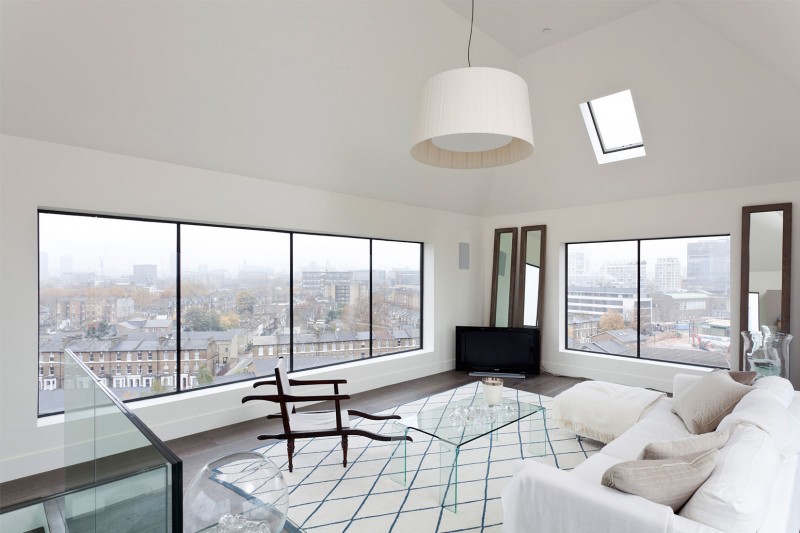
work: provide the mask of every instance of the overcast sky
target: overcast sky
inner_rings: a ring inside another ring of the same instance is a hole
[[[685,276],[687,265],[687,244],[709,240],[730,239],[725,235],[724,237],[698,237],[667,239],[643,240],[641,248],[642,259],[647,262],[647,276],[652,278],[655,274],[655,265],[658,258],[675,257],[680,261],[682,271]],[[569,248],[570,252],[577,251],[584,251],[588,274],[601,268],[603,263],[609,261],[630,261],[635,262],[637,258],[637,246],[635,241],[621,241],[617,242],[606,242],[571,244]]]
[[[176,224],[42,213],[39,218],[40,252],[46,254],[50,275],[61,274],[62,258],[71,258],[72,271],[89,271],[111,276],[131,276],[133,264],[157,264],[159,277],[174,269],[177,241]],[[181,229],[181,267],[186,271],[223,269],[234,277],[242,267],[265,267],[278,272],[289,271],[289,233],[223,228],[182,224]],[[369,239],[294,234],[295,271],[311,269],[357,270],[369,268]],[[419,268],[419,244],[373,240],[373,267],[379,270]]]

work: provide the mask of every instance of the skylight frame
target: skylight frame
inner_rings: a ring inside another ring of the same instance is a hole
[[[645,156],[644,142],[630,89],[581,103],[579,106],[599,165],[602,164]],[[641,141],[612,147],[606,147],[603,138],[601,126],[598,122],[598,118],[592,103],[607,97],[619,95],[623,93],[628,93],[630,104],[630,110],[631,118],[636,122],[632,126]]]

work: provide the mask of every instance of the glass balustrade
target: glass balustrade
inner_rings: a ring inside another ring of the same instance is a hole
[[[6,510],[0,517],[0,531],[65,531],[104,532],[117,530],[159,532],[182,532],[182,464],[179,458],[135,415],[70,351],[66,349],[64,371],[64,419],[65,491],[50,497]]]

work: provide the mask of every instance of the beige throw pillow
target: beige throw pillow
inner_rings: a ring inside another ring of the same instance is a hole
[[[718,452],[715,448],[704,452],[682,457],[657,460],[642,460],[622,462],[609,468],[603,475],[602,484],[626,493],[637,495],[657,503],[669,506],[676,512],[690,499],[695,492],[706,480],[713,470]]]
[[[695,382],[674,401],[672,411],[681,418],[691,433],[698,434],[714,431],[722,419],[731,412],[741,398],[751,391],[752,387],[735,382],[728,372],[711,372]]]
[[[729,430],[712,432],[699,435],[692,435],[671,441],[657,442],[651,443],[646,446],[643,452],[641,459],[648,459],[657,460],[690,455],[704,452],[713,449],[717,450],[721,448],[727,443],[729,436]]]
[[[746,385],[753,385],[753,384],[758,376],[758,373],[754,371],[728,371],[733,380],[739,383]]]

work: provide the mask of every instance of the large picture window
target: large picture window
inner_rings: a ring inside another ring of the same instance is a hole
[[[567,243],[566,345],[568,349],[718,368],[730,368],[730,236],[697,237],[580,243]]]
[[[39,415],[63,412],[63,361],[66,348],[86,363],[112,361],[110,368],[94,365],[98,377],[123,400],[133,400],[273,375],[278,356],[285,356],[294,371],[420,348],[422,341],[422,243],[335,236],[41,211],[39,217]]]

